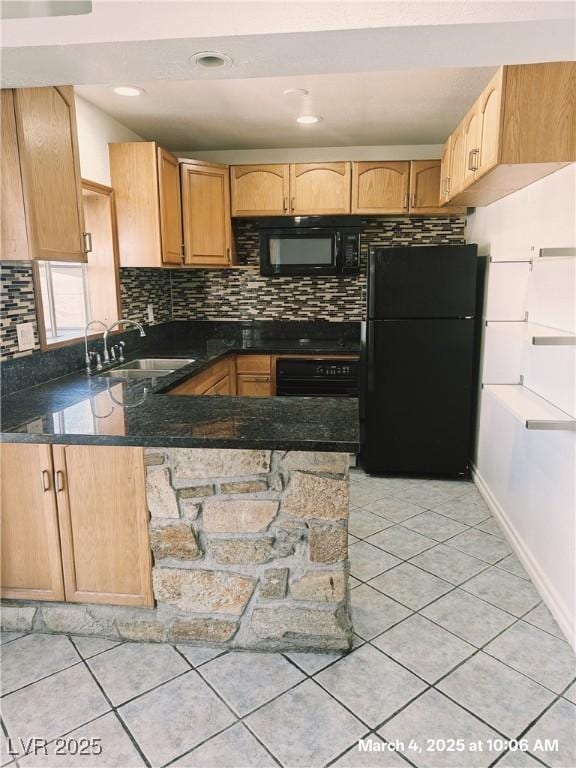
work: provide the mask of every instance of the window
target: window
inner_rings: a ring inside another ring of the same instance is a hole
[[[97,319],[108,325],[121,317],[118,278],[118,248],[115,224],[115,212],[112,189],[94,182],[82,180],[84,217],[86,229],[92,236],[92,249],[87,255],[87,263],[60,261],[35,261],[35,289],[40,330],[41,348],[46,349],[53,345],[68,344],[83,337],[85,327],[89,321]]]
[[[41,261],[38,265],[46,343],[50,344],[81,336],[90,315],[89,298],[87,282],[87,265],[80,263],[55,262]]]

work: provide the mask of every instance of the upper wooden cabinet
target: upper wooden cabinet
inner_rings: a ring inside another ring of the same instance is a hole
[[[181,163],[181,178],[185,263],[190,265],[209,266],[230,266],[233,262],[232,238],[230,212],[230,191],[228,166],[196,162]]]
[[[458,214],[466,214],[466,208],[454,206],[442,208],[440,196],[441,192],[441,160],[416,160],[411,162],[410,177],[409,213],[419,215]]]
[[[67,86],[17,89],[2,94],[2,259],[35,259],[69,261],[86,261],[83,212],[73,88]]]
[[[232,207],[232,216],[328,215],[350,214],[350,204],[351,167],[349,162],[329,162],[327,163],[312,163],[232,166],[230,170]]]
[[[289,213],[290,196],[289,185],[289,165],[285,164],[278,165],[255,165],[231,166],[230,171],[232,216],[250,216],[281,215]]]
[[[450,138],[449,168],[447,173],[448,195],[448,200],[450,200],[462,189],[464,182],[464,157],[465,145],[464,124],[461,124],[453,133]]]
[[[351,166],[349,162],[291,164],[290,169],[290,210],[293,215],[334,215],[350,213]]]
[[[112,186],[115,193],[120,260],[120,265],[127,267],[158,267],[164,264],[181,264],[183,258],[182,235],[182,218],[180,200],[180,179],[177,159],[153,142],[126,142],[109,144],[110,170]]]
[[[160,220],[161,248],[163,263],[181,264],[183,251],[183,242],[179,163],[175,157],[159,146],[157,150]]]
[[[511,193],[543,177],[576,160],[576,63],[572,62],[506,66],[498,70],[462,122],[450,137],[450,149],[443,164],[442,177],[448,179],[448,194],[445,199],[461,205],[486,205]]]
[[[476,145],[472,149],[472,154],[468,153],[466,157],[469,166],[473,166],[474,178],[478,177],[490,170],[498,163],[498,154],[500,139],[502,92],[504,71],[501,67],[481,95],[476,104],[477,120]]]
[[[389,161],[385,162],[353,162],[352,167],[352,202],[351,209],[352,213],[369,214],[400,214],[408,212],[409,202],[409,189],[410,161]]]
[[[29,260],[30,256],[28,248],[28,239],[26,225],[26,219],[19,156],[13,90],[1,90],[1,136],[2,150],[0,154],[1,214],[0,226],[1,248],[1,259]]]
[[[465,208],[459,207],[441,208],[440,194],[441,190],[441,160],[419,160],[415,161],[353,162],[352,173],[352,213],[364,214],[431,215],[461,214],[465,212]]]
[[[149,606],[153,604],[151,577],[151,556],[148,532],[148,512],[146,504],[143,448],[88,446],[56,446],[25,444],[4,444],[1,452],[2,530],[1,595],[6,598]]]

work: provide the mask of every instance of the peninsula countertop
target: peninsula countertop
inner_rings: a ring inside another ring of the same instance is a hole
[[[191,358],[193,362],[166,376],[134,379],[98,375],[88,376],[83,372],[76,372],[2,397],[2,441],[10,442],[141,446],[156,447],[252,448],[357,452],[359,448],[358,419],[358,401],[352,398],[302,397],[276,397],[250,398],[226,396],[180,396],[164,394],[167,389],[230,353],[288,354],[292,353],[323,354],[358,354],[359,344],[353,340],[267,338],[267,340],[206,339],[198,344],[185,340],[130,354],[127,360],[145,356]]]

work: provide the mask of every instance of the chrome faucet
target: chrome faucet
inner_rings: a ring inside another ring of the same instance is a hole
[[[88,331],[92,325],[97,324],[101,326],[106,330],[107,326],[103,321],[97,320],[92,320],[86,324],[84,332],[85,348],[85,356],[86,372],[89,374],[91,371],[91,356],[88,351]]]
[[[141,338],[146,336],[145,330],[138,321],[128,318],[122,318],[116,321],[115,321],[106,328],[103,335],[104,351],[104,363],[106,364],[110,362],[110,357],[107,342],[108,334],[115,326],[130,324],[135,325],[139,329]]]

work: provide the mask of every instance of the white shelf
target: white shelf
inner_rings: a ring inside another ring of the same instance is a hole
[[[538,430],[553,430],[576,431],[576,420],[571,417],[563,411],[557,408],[522,385],[484,385],[484,390],[493,396],[499,401],[523,423],[527,429]]]
[[[527,332],[529,336],[531,344],[545,346],[572,346],[576,345],[576,334],[543,325],[527,322]]]
[[[540,258],[576,258],[576,247],[552,247],[550,248],[541,248],[539,254]]]

